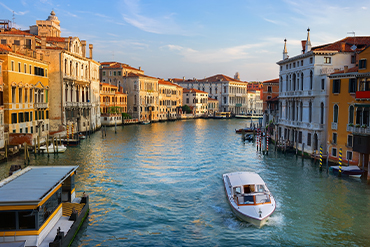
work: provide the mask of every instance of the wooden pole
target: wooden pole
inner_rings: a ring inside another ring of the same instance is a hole
[[[305,143],[302,143],[302,159],[304,156],[304,149]]]
[[[27,147],[27,143],[22,144],[24,145],[24,163],[26,166],[27,154],[26,151],[27,153],[26,149]]]
[[[339,166],[338,177],[341,177],[342,173],[342,148],[340,148],[339,153]]]
[[[9,142],[5,141],[5,157],[8,161],[8,143]]]
[[[40,139],[38,135],[37,134],[37,139],[38,151],[40,154]]]
[[[55,143],[55,139],[53,135],[52,140],[53,149],[54,155],[56,152]]]
[[[49,147],[48,138],[46,138],[46,147],[48,158],[49,156]]]

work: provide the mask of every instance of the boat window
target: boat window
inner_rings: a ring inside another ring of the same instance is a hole
[[[234,194],[241,194],[241,188],[239,187],[234,187]]]
[[[16,229],[16,213],[14,212],[0,212],[0,230],[12,230]]]
[[[244,188],[244,193],[246,193],[246,194],[255,192],[255,186],[253,185],[245,185]]]
[[[30,211],[24,211],[18,212],[19,224],[19,229],[35,229],[35,211],[34,213],[31,209]]]
[[[244,196],[244,204],[254,204],[254,196],[250,195],[252,196]]]
[[[257,185],[257,192],[265,192],[265,190],[264,185]]]
[[[270,198],[269,195],[263,194],[257,194],[256,197],[256,202],[257,204],[262,203],[266,203],[270,202]]]

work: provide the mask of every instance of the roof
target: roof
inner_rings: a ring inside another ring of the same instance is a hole
[[[164,85],[173,86],[179,87],[180,86],[169,81],[161,80],[160,81],[159,79],[158,84]]]
[[[10,30],[6,30],[0,33],[3,34],[19,35],[32,36],[37,36],[35,35],[34,35],[29,32],[23,31],[17,29],[14,29]]]
[[[101,62],[100,64],[102,65],[103,69],[110,69],[125,68],[133,70],[141,71],[143,70],[132,67],[127,64],[122,63],[118,62]]]
[[[235,186],[239,186],[251,184],[265,184],[261,177],[256,173],[252,172],[235,172],[233,173],[223,174],[229,177],[230,182],[233,187]]]
[[[268,81],[263,81],[263,83],[279,83],[279,78],[275,78],[277,79],[266,80]]]
[[[356,51],[362,50],[367,47],[370,43],[370,36],[358,36],[354,37],[347,37],[335,42],[314,47],[311,48],[312,51],[329,51],[348,52],[352,52],[354,51],[350,48],[354,45],[358,46],[357,47]]]
[[[358,67],[356,66],[351,68],[349,68],[345,73],[344,70],[337,71],[329,75],[343,74],[347,73],[358,72]]]
[[[211,76],[197,81],[203,82],[210,81],[210,82],[217,81],[229,81],[238,82],[242,83],[242,81],[234,79],[225,75],[221,74],[216,74],[218,75]]]
[[[203,91],[192,88],[193,89],[188,89],[184,88],[183,91],[183,93],[190,93],[194,92],[197,93],[201,93],[208,94],[208,93]]]
[[[135,73],[131,72],[129,72],[127,76],[128,77],[142,77],[154,79],[159,79],[154,77],[153,77],[142,74]]]
[[[266,100],[266,102],[275,102],[279,101],[279,97],[277,96],[274,97]]]
[[[219,102],[217,101],[219,100],[215,99],[208,97],[208,101],[216,101]]]
[[[100,82],[100,85],[105,86],[113,87],[114,88],[119,88],[117,86],[109,84],[110,83],[106,83]]]
[[[66,42],[66,38],[62,37],[46,37],[46,41],[51,42]]]
[[[0,204],[19,203],[37,204],[52,190],[60,184],[73,172],[77,170],[78,166],[30,166],[0,182]]]
[[[9,52],[10,51],[11,53],[12,49],[7,45],[0,44],[0,52]]]

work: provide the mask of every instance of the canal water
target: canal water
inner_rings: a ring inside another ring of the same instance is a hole
[[[199,119],[193,120],[157,123],[146,125],[118,126],[116,134],[114,128],[107,128],[106,137],[102,138],[101,132],[94,133],[89,139],[82,141],[80,146],[68,148],[65,154],[31,156],[31,165],[79,165],[76,181],[77,194],[81,195],[84,191],[90,195],[91,212],[74,241],[73,246],[262,246],[270,245],[287,246],[347,245],[354,246],[369,246],[370,212],[370,185],[358,179],[350,178],[339,178],[325,171],[320,172],[318,163],[289,154],[274,153],[272,145],[267,157],[257,153],[254,143],[243,143],[239,135],[234,133],[236,128],[245,127],[247,121],[238,119],[223,120]],[[277,208],[266,225],[259,229],[236,218],[231,211],[227,202],[223,187],[222,174],[235,171],[251,171],[259,173],[266,183],[277,201]],[[23,163],[22,156],[0,166],[0,177],[5,177],[11,165]]]

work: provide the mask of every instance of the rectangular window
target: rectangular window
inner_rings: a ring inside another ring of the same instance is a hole
[[[1,39],[1,44],[6,45],[7,44],[7,40],[5,39]]]
[[[16,45],[20,45],[20,40],[14,40],[13,44]]]
[[[22,102],[23,97],[21,96],[23,96],[22,93],[22,88],[20,88],[18,89],[19,93],[19,103],[23,103]]]
[[[311,56],[310,58],[310,64],[314,63],[313,62],[313,58]]]
[[[332,156],[335,157],[337,156],[337,149],[336,148],[332,148]]]
[[[224,93],[228,92],[227,91],[227,87],[225,85],[224,87]]]
[[[116,76],[116,71],[115,72],[114,70],[113,75]]]
[[[332,142],[333,144],[337,144],[337,133],[332,133]]]
[[[29,65],[29,74],[33,73],[32,72],[32,67],[33,66]]]
[[[31,110],[30,115],[30,120],[32,123],[33,119],[33,112]],[[31,133],[32,133],[32,132],[31,131]]]
[[[118,76],[121,76],[121,71],[118,71]]]
[[[299,131],[298,136],[298,141],[301,145],[302,141],[302,131]]]
[[[29,122],[29,112],[25,112],[25,116],[24,114],[25,118],[25,122]]]
[[[25,133],[28,133],[28,127],[25,128]]]
[[[356,63],[356,59],[354,55],[352,55],[351,58],[351,64],[355,64]]]
[[[38,120],[38,111],[35,111],[35,120]]]
[[[23,117],[23,113],[18,113],[18,115],[19,123],[23,123],[24,121]]]
[[[352,161],[352,151],[347,151],[347,155],[346,156],[347,160]]]
[[[12,103],[16,103],[16,88],[14,87],[12,87]]]
[[[40,119],[45,119],[44,116],[44,111],[41,111],[42,115],[42,118]]]
[[[102,75],[105,76],[106,74],[105,70],[104,72],[103,70]]]
[[[333,93],[335,94],[339,94],[340,92],[340,84],[341,80],[340,79],[336,79],[334,80],[333,81]]]
[[[18,72],[21,72],[21,63],[19,61],[18,66]]]
[[[30,133],[33,133],[33,127],[30,127]]]
[[[324,63],[327,64],[331,64],[331,57],[324,57]]]
[[[33,101],[33,91],[34,90],[30,89],[29,100],[30,103],[34,102]]]
[[[28,65],[24,64],[24,73],[27,73],[27,66]]]
[[[16,230],[16,212],[9,212],[5,211],[5,212],[0,211],[0,219],[2,219],[0,222],[0,230],[4,231],[11,230]],[[4,234],[5,236],[5,233]]]
[[[49,111],[46,111],[46,119],[49,119]]]
[[[303,60],[301,60],[301,66],[303,66]]]
[[[14,71],[14,61],[11,61],[11,70]]]
[[[347,145],[348,147],[352,147],[353,145],[353,136],[352,135],[348,135],[347,138]]]
[[[359,61],[359,69],[366,69],[366,59],[362,59],[360,60]]]
[[[272,87],[270,86],[268,86],[268,92],[271,93],[272,91]]]
[[[308,133],[307,138],[307,145],[310,146],[311,146],[311,133]]]
[[[17,123],[17,113],[12,113],[11,116],[12,122],[10,123],[15,124]]]
[[[349,81],[349,93],[355,93],[357,90],[356,91],[357,87],[357,82],[355,78],[350,78]]]
[[[321,90],[325,90],[325,79],[321,79]]]

